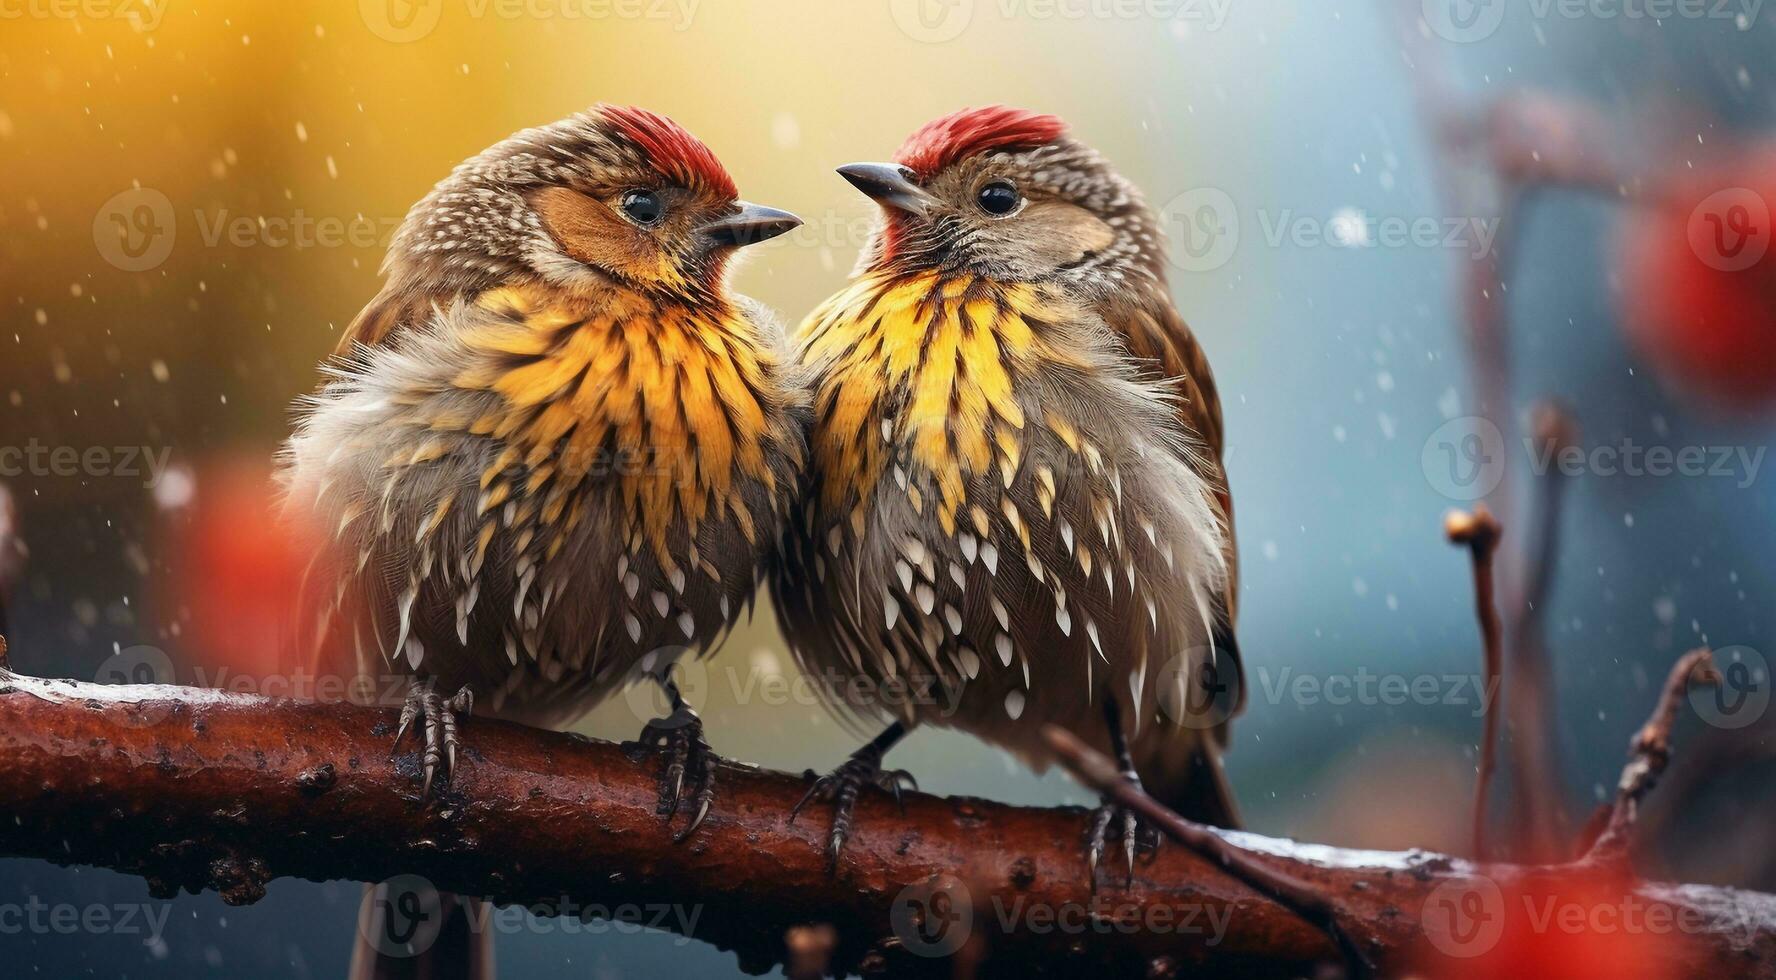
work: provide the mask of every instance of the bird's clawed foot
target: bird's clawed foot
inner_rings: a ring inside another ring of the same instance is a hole
[[[644,729],[638,741],[646,748],[664,750],[668,761],[661,781],[656,812],[669,823],[683,797],[686,775],[690,774],[695,793],[691,800],[693,815],[687,825],[673,837],[675,842],[681,842],[689,837],[705,819],[715,796],[717,757],[704,737],[701,719],[688,705],[681,705],[670,716],[652,721]]]
[[[443,767],[446,784],[450,781],[455,769],[459,745],[457,716],[472,715],[474,700],[472,692],[466,685],[448,700],[437,694],[430,683],[414,683],[408,691],[391,751],[397,750],[416,720],[424,720],[418,734],[424,745],[422,759],[424,778],[422,795],[429,795],[439,768]]]
[[[796,816],[809,801],[816,798],[833,804],[833,816],[828,851],[829,857],[835,868],[851,829],[853,808],[859,792],[865,786],[874,785],[890,793],[904,811],[903,790],[918,790],[916,780],[905,770],[882,770],[881,765],[883,752],[873,743],[855,753],[832,773],[818,778],[791,811],[789,821],[793,823]],[[805,775],[810,778],[815,774],[810,769]]]
[[[1093,812],[1086,838],[1089,876],[1093,893],[1097,886],[1097,872],[1107,843],[1111,840],[1120,840],[1127,871],[1127,883],[1132,885],[1137,850],[1156,851],[1159,845],[1159,834],[1144,823],[1135,812],[1105,797],[1100,806]],[[1123,778],[1139,786],[1141,782],[1133,772],[1125,772]]]

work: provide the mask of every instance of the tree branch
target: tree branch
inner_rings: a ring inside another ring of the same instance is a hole
[[[1631,836],[1637,822],[1641,803],[1657,784],[1670,762],[1672,729],[1679,711],[1692,685],[1707,686],[1718,684],[1721,679],[1709,649],[1700,647],[1685,654],[1671,669],[1654,712],[1630,742],[1630,760],[1619,779],[1617,796],[1602,830],[1587,852],[1586,861],[1620,861],[1626,857]]]
[[[1514,579],[1517,591],[1505,600],[1511,615],[1510,635],[1506,645],[1511,697],[1505,704],[1513,760],[1512,773],[1515,789],[1514,859],[1547,860],[1567,857],[1569,813],[1561,788],[1560,742],[1556,732],[1553,667],[1544,627],[1562,536],[1563,501],[1568,479],[1559,465],[1535,476],[1535,491],[1529,511],[1529,536],[1522,540],[1522,559]],[[1557,460],[1568,448],[1579,445],[1578,423],[1567,408],[1555,399],[1542,399],[1531,412],[1532,438],[1542,459]]]
[[[827,939],[791,928],[827,922],[833,969],[943,975],[955,964],[933,954],[931,914],[957,905],[919,901],[938,882],[965,899],[963,955],[992,977],[1097,970],[1134,976],[1206,969],[1221,977],[1299,977],[1338,954],[1321,930],[1191,849],[1171,846],[1140,862],[1131,887],[1092,894],[1085,870],[1081,808],[1024,809],[972,799],[910,794],[902,817],[886,794],[868,793],[858,803],[858,830],[836,874],[827,865],[820,820],[786,824],[785,815],[806,784],[786,774],[727,764],[716,806],[694,839],[676,846],[654,812],[657,765],[626,747],[479,718],[468,723],[457,780],[437,801],[421,802],[418,753],[389,754],[396,713],[346,704],[302,703],[176,687],[114,687],[0,674],[0,854],[106,867],[146,877],[158,896],[213,887],[234,904],[255,901],[273,878],[376,880],[417,873],[444,891],[555,910],[672,907],[660,924],[737,953],[743,968],[760,972],[798,952],[824,957]],[[1254,860],[1322,895],[1351,939],[1390,976],[1425,963],[1423,916],[1436,889],[1481,874],[1475,866],[1435,854],[1351,851],[1217,831]],[[1628,883],[1633,899],[1698,925],[1658,947],[1671,976],[1766,977],[1776,966],[1776,897],[1719,888]],[[1506,885],[1544,879],[1560,869],[1488,866],[1484,876]]]
[[[1493,558],[1502,535],[1502,527],[1483,504],[1470,513],[1452,511],[1445,518],[1445,535],[1451,543],[1465,546],[1470,550],[1477,617],[1483,642],[1484,683],[1487,694],[1472,816],[1472,844],[1474,857],[1482,862],[1489,859],[1486,831],[1489,813],[1489,792],[1496,765],[1496,749],[1502,669],[1501,626],[1495,598]]]

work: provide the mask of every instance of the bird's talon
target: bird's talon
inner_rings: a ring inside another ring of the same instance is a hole
[[[788,820],[792,825],[799,812],[815,797],[833,805],[833,822],[829,839],[828,854],[835,868],[850,834],[856,797],[865,786],[874,786],[890,794],[904,811],[903,781],[916,788],[911,776],[903,770],[883,771],[880,767],[881,753],[868,747],[855,754],[831,773],[817,777],[791,811]],[[815,776],[811,770],[803,778]]]
[[[406,697],[396,734],[391,746],[391,755],[397,754],[410,729],[422,740],[421,757],[423,777],[421,795],[429,797],[442,769],[444,783],[448,783],[454,772],[460,743],[457,716],[472,713],[473,695],[466,686],[448,700],[441,698],[432,691],[429,683],[414,682]]]
[[[891,793],[901,813],[905,814],[904,790],[917,791],[917,784],[911,774],[904,770],[897,769],[882,773],[877,779],[877,784]]]
[[[799,813],[809,801],[819,794],[827,781],[827,777],[816,777],[814,782],[795,805],[793,806],[788,818],[788,823],[793,823]],[[814,777],[813,771],[809,770],[805,776]]]
[[[1141,850],[1156,851],[1158,846],[1156,835],[1134,812],[1107,798],[1095,811],[1086,835],[1088,868],[1091,889],[1095,894],[1097,885],[1097,873],[1105,847],[1112,837],[1120,838],[1127,868],[1126,886],[1132,886],[1137,853]],[[1114,836],[1110,830],[1114,822],[1116,830]],[[1127,778],[1136,780],[1131,773]]]
[[[711,805],[710,800],[704,799],[699,802],[697,813],[688,825],[674,837],[674,843],[681,843],[697,830],[704,820],[708,813]]]
[[[717,758],[703,736],[701,719],[687,706],[681,706],[671,716],[653,721],[645,726],[639,741],[648,748],[658,748],[666,752],[667,761],[661,777],[656,813],[669,823],[685,799],[686,776],[694,767],[695,771],[690,780],[695,791],[690,799],[697,809],[689,824],[673,837],[675,843],[687,839],[706,818],[715,794]]]

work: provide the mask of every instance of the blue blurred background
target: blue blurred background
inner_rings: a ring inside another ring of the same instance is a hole
[[[736,285],[795,319],[843,282],[867,228],[868,205],[830,172],[837,163],[885,157],[915,125],[964,105],[1003,102],[1058,113],[1165,208],[1179,255],[1173,293],[1211,355],[1225,403],[1243,570],[1241,629],[1250,698],[1227,761],[1253,830],[1340,844],[1463,850],[1481,724],[1470,684],[1481,663],[1466,556],[1442,540],[1441,517],[1471,495],[1442,469],[1446,423],[1482,413],[1464,333],[1463,274],[1508,240],[1509,402],[1488,412],[1507,435],[1495,505],[1508,508],[1507,580],[1521,581],[1522,536],[1539,481],[1514,434],[1537,399],[1559,397],[1593,446],[1730,447],[1738,460],[1727,475],[1571,477],[1546,624],[1562,788],[1574,816],[1605,798],[1670,662],[1691,645],[1740,645],[1772,654],[1776,478],[1754,467],[1775,432],[1768,409],[1722,409],[1625,340],[1623,242],[1637,221],[1634,189],[1769,132],[1776,117],[1776,23],[1751,0],[1657,21],[1628,6],[1421,0],[904,0],[636,3],[434,0],[288,5],[208,0],[103,0],[75,13],[20,2],[0,12],[0,445],[146,446],[169,455],[160,479],[16,473],[6,477],[30,560],[11,597],[15,666],[29,674],[94,678],[152,647],[185,684],[242,638],[205,609],[205,569],[251,566],[264,469],[319,361],[376,286],[375,272],[391,223],[454,163],[509,133],[602,101],[641,103],[671,115],[711,143],[750,198],[797,211],[807,227],[755,251]],[[140,881],[101,871],[0,860],[0,905],[142,905],[167,917],[163,934],[7,934],[7,976],[342,976],[360,887],[278,881],[259,905],[228,909],[213,895],[153,901]],[[1654,806],[1651,870],[1684,878],[1776,887],[1770,719],[1738,731],[1686,719],[1677,752],[1734,756]],[[718,751],[778,769],[830,768],[858,743],[811,703],[761,704],[721,678],[794,671],[766,612],[710,661],[702,704]],[[1547,189],[1513,208],[1488,180],[1485,148],[1451,162],[1448,131],[1523,93],[1583,111],[1610,141],[1578,140],[1617,168],[1619,187]],[[737,974],[732,957],[673,935],[536,933],[502,938],[503,974],[627,977]],[[1089,802],[1061,773],[1038,776],[959,735],[921,730],[892,756],[929,790],[1032,803]],[[1436,679],[1424,704],[1331,694],[1340,682],[1381,675]],[[145,254],[118,256],[103,229],[145,206],[163,224]],[[640,720],[614,701],[579,727],[602,738],[632,738]],[[1435,240],[1400,243],[1384,233],[1426,218]],[[1765,668],[1746,675],[1768,703]]]

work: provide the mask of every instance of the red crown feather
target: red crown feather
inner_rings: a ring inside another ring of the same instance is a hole
[[[738,197],[738,190],[732,178],[709,147],[671,119],[640,107],[600,105],[597,110],[619,132],[643,151],[654,168],[686,184],[703,183],[727,197]]]
[[[1003,106],[1003,105],[964,109],[929,122],[910,135],[896,153],[894,161],[911,169],[922,178],[927,178],[957,161],[987,151],[1017,147],[1032,147],[1053,141],[1065,132],[1065,124],[1056,116]]]

